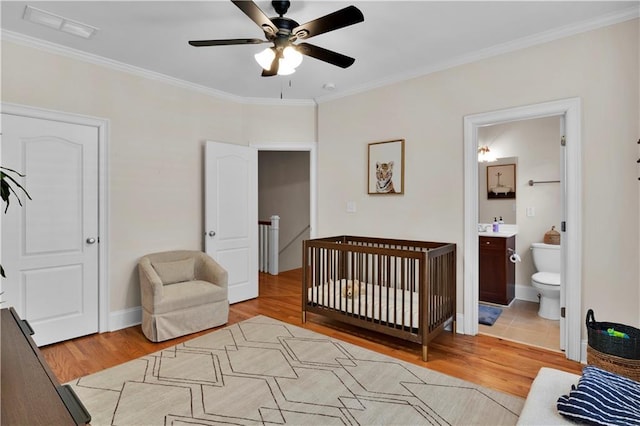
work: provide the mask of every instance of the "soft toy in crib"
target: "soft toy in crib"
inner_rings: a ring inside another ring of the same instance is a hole
[[[342,296],[346,298],[356,298],[365,293],[365,283],[362,283],[357,280],[347,280],[346,285],[342,289]]]

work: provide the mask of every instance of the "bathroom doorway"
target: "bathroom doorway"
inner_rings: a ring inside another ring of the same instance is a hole
[[[559,116],[564,118],[565,159],[562,174],[562,264],[561,281],[566,284],[562,286],[560,300],[561,306],[565,308],[565,317],[560,320],[561,332],[560,340],[564,347],[567,358],[578,361],[583,358],[580,336],[582,318],[581,293],[581,177],[580,98],[567,99],[466,116],[464,120],[464,152],[465,188],[464,258],[468,260],[464,262],[463,270],[464,288],[464,314],[462,320],[464,333],[474,335],[478,333],[478,304],[479,300],[478,281],[478,151],[478,132],[480,128],[496,124],[546,117]]]
[[[479,277],[479,296],[481,305],[490,305],[495,301],[493,297],[487,297],[487,288],[493,289],[498,285],[509,288],[512,299],[502,301],[500,306],[495,306],[501,313],[492,325],[479,324],[479,333],[558,351],[561,350],[560,340],[559,306],[554,314],[555,320],[538,316],[540,301],[539,291],[531,285],[531,277],[537,270],[534,265],[531,247],[533,243],[542,242],[544,234],[552,228],[559,229],[562,219],[561,170],[561,143],[563,116],[554,116],[514,121],[478,128],[478,145],[491,155],[479,156],[478,169],[478,216],[479,230],[490,228],[494,220],[500,221],[500,233],[480,232],[486,242],[498,238],[504,238],[503,234],[509,230],[513,233],[515,254],[507,265],[511,270],[511,278],[506,282],[497,284],[492,271],[486,271],[493,252],[480,248],[478,263],[482,272]],[[559,286],[554,293],[556,307],[559,300]],[[513,172],[512,177],[504,171]],[[496,181],[500,185],[496,191]]]

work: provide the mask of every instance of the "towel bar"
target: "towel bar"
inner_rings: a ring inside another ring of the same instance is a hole
[[[537,181],[529,180],[528,183],[529,186],[534,186],[534,184],[549,183],[558,183],[562,182],[560,180],[544,181]]]

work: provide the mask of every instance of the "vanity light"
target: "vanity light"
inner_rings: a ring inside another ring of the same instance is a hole
[[[497,158],[491,153],[489,148],[485,145],[484,145],[478,148],[478,162],[492,162],[497,161]]]

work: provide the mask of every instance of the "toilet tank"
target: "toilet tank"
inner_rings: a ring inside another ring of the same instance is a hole
[[[561,273],[561,256],[560,245],[556,245],[541,243],[532,243],[532,253],[534,266],[538,272],[550,272]]]

